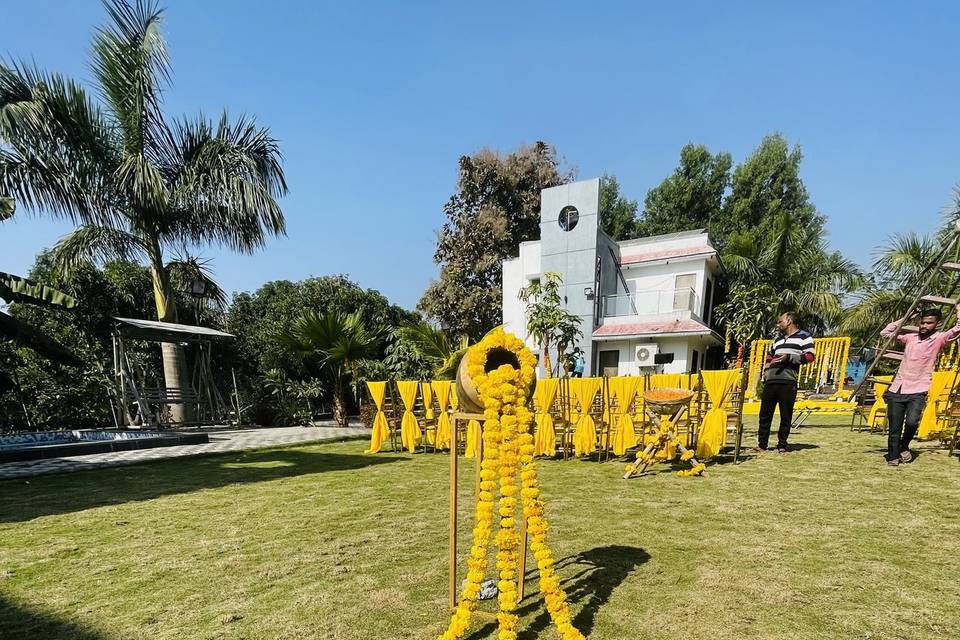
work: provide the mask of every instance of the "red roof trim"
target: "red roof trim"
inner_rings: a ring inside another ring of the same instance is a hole
[[[707,246],[682,248],[648,252],[640,254],[621,256],[619,263],[621,265],[655,261],[681,257],[687,257],[699,255],[712,255],[717,253],[715,248]]]
[[[606,324],[596,329],[593,333],[593,337],[627,336],[632,335],[689,333],[712,333],[711,329],[698,321],[690,319],[676,319],[671,320],[624,324]]]

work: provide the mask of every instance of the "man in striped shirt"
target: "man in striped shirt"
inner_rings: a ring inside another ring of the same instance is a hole
[[[887,338],[897,335],[897,340],[904,345],[904,354],[896,375],[884,396],[887,407],[888,429],[888,451],[885,457],[889,466],[897,466],[902,462],[910,462],[914,456],[909,450],[909,444],[917,432],[926,403],[937,358],[944,346],[960,337],[960,303],[955,307],[958,318],[956,326],[941,332],[936,331],[942,315],[938,309],[922,310],[917,332],[898,334],[898,329],[906,320],[899,320],[889,324],[881,332],[881,337]]]
[[[779,406],[780,418],[777,447],[778,453],[786,453],[797,392],[797,382],[800,365],[814,361],[814,346],[812,335],[798,327],[796,315],[792,312],[786,312],[779,316],[777,325],[781,335],[772,345],[763,374],[764,388],[761,398],[759,421],[758,446],[754,451],[758,452],[767,451],[772,421],[775,411]]]

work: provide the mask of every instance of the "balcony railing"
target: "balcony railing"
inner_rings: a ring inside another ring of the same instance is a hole
[[[644,291],[635,293],[603,296],[602,307],[604,317],[631,316],[648,316],[690,311],[695,314],[699,314],[700,305],[699,297],[693,288],[679,288],[675,289]]]

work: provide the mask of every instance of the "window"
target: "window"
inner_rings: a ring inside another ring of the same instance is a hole
[[[561,228],[565,231],[570,231],[575,228],[579,220],[579,213],[575,206],[569,205],[563,208],[560,212],[558,223]]]
[[[694,289],[696,282],[696,274],[685,274],[675,276],[675,282],[673,310],[693,310],[694,293]]]
[[[713,289],[713,280],[707,278],[705,297],[705,302],[702,316],[707,326],[712,326],[711,321],[712,323]]]
[[[605,350],[599,352],[599,362],[600,374],[604,376],[617,376],[619,369],[619,350]]]
[[[699,354],[697,350],[692,350],[692,356],[690,369],[690,373],[695,373],[699,371]]]

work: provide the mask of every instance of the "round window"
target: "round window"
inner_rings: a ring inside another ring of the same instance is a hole
[[[565,231],[569,231],[575,228],[579,219],[579,212],[574,206],[568,205],[561,210],[558,221],[561,228]]]

